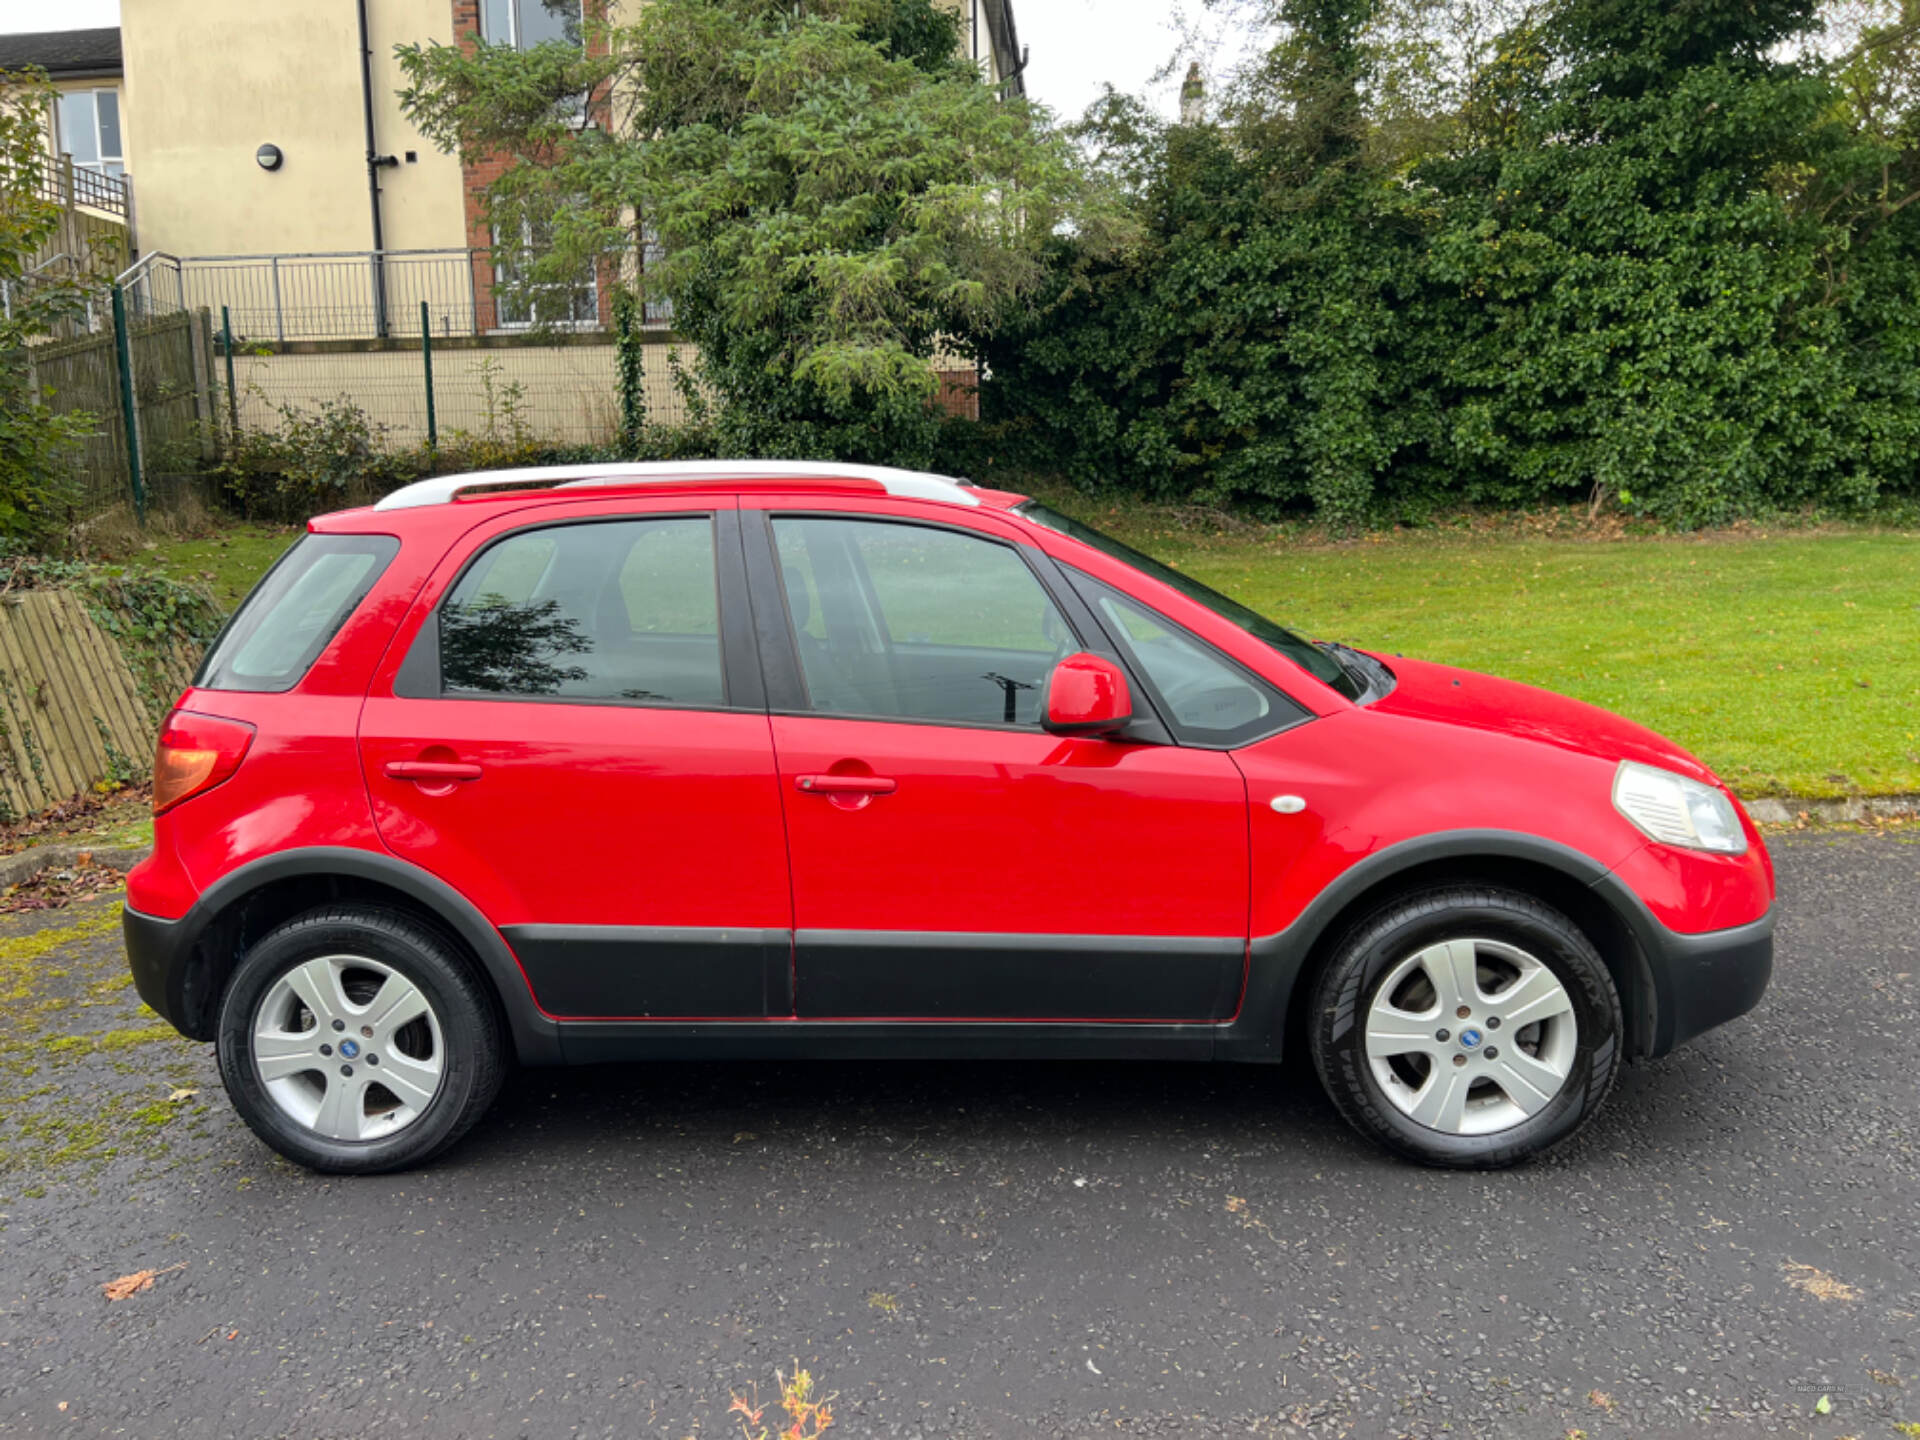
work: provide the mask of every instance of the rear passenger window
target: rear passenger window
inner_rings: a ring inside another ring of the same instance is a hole
[[[355,609],[399,549],[399,541],[388,535],[307,535],[297,542],[259,583],[214,642],[193,682],[196,687],[226,691],[282,692],[297,684]]]
[[[519,532],[494,543],[471,564],[440,609],[439,641],[442,693],[649,703],[694,708],[720,707],[726,702],[718,634],[718,609],[712,520],[704,516],[572,524]]]

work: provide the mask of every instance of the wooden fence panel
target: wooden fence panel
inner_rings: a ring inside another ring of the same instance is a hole
[[[64,590],[38,590],[0,597],[0,818],[25,816],[65,799],[114,774],[144,771],[151,751],[155,719],[142,699],[139,684],[117,645],[94,621],[81,598]],[[184,667],[183,657],[167,666],[170,681]]]
[[[93,421],[88,437],[83,441],[77,462],[80,484],[74,507],[84,519],[129,502],[131,497],[114,340],[111,330],[33,347],[28,353],[36,386],[49,391],[47,402],[56,413],[86,412]]]

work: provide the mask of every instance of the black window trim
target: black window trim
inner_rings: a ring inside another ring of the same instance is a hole
[[[1316,715],[1282,689],[1141,598],[1072,565],[1055,560],[1066,581],[1070,584],[1111,644],[1125,657],[1124,668],[1150,700],[1181,747],[1229,752],[1244,749],[1316,719]],[[1143,611],[1168,630],[1182,636],[1263,693],[1274,703],[1271,712],[1278,722],[1265,729],[1226,741],[1211,738],[1179,722],[1166,698],[1138,662],[1127,642],[1102,618],[1096,603],[1102,590],[1112,592]]]
[[[397,698],[489,703],[550,704],[674,711],[686,713],[766,713],[766,695],[758,653],[753,641],[738,509],[728,506],[693,506],[683,509],[547,518],[538,517],[488,536],[465,559],[428,610],[395,677],[392,689]],[[475,564],[497,545],[531,532],[583,525],[627,523],[676,519],[708,519],[714,548],[717,632],[725,703],[717,706],[623,697],[593,697],[448,691],[441,673],[439,639],[441,611]]]
[[[798,645],[781,572],[773,526],[776,519],[823,519],[891,524],[945,531],[1009,548],[1021,559],[1073,633],[1077,645],[1131,670],[1079,596],[1067,585],[1053,559],[1037,546],[965,525],[928,518],[858,510],[784,507],[759,509],[761,524],[742,523],[748,583],[766,682],[769,713],[785,717],[832,719],[1040,735],[1048,733],[1038,725],[822,710],[812,707],[798,657]],[[1174,739],[1156,713],[1140,714],[1137,707],[1135,720],[1116,739],[1145,744],[1172,744]]]

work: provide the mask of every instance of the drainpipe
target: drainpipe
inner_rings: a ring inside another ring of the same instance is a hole
[[[382,166],[395,163],[394,157],[380,155],[376,147],[372,71],[372,53],[370,45],[367,0],[356,0],[359,38],[366,162],[369,188],[373,254],[372,263],[376,332],[381,339],[389,334],[384,267],[384,248],[379,171]]]

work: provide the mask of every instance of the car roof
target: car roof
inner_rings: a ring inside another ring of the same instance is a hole
[[[981,505],[990,494],[953,477],[893,468],[831,462],[738,459],[589,464],[505,469],[433,477],[398,489],[378,501],[372,509],[384,512],[495,498],[524,501],[526,491],[566,491],[670,485],[723,489],[736,485],[773,482],[798,488],[820,487],[871,489],[893,497],[933,501],[971,507]]]

